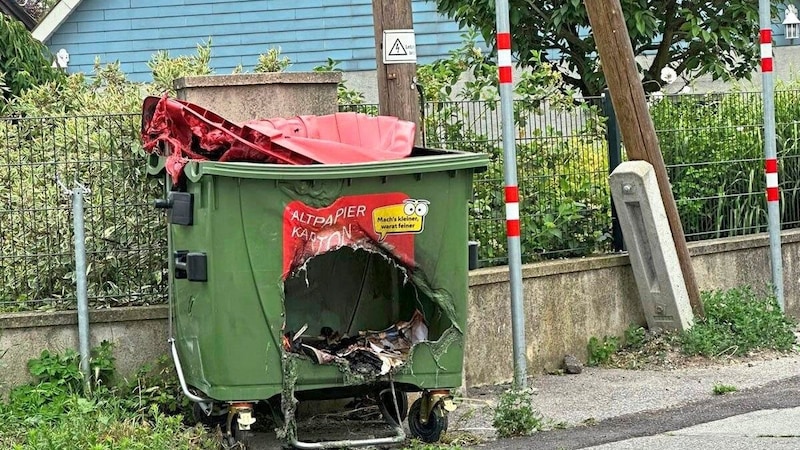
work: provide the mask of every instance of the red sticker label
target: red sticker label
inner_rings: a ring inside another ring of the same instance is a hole
[[[403,263],[410,267],[414,265],[414,234],[424,231],[424,218],[428,211],[429,204],[427,200],[410,199],[405,193],[388,193],[341,197],[328,207],[317,208],[307,205],[300,201],[293,201],[285,207],[283,221],[283,274],[284,278],[312,257],[347,246],[356,248],[361,247],[379,247],[395,256]]]

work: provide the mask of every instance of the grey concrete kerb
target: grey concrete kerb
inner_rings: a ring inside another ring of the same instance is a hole
[[[628,266],[630,262],[627,253],[621,253],[612,255],[592,256],[562,260],[546,261],[523,265],[522,271],[523,278],[532,278],[616,267]],[[713,254],[746,250],[769,246],[768,235],[750,235],[687,243],[691,257]],[[469,286],[475,286],[506,282],[509,280],[507,267],[501,266],[471,270],[469,280]],[[800,230],[782,231],[781,239],[783,244],[800,242]]]
[[[276,72],[274,73],[264,73],[196,76],[179,78],[175,80],[173,84],[176,89],[207,87],[251,86],[275,84],[322,84],[339,83],[342,79],[342,72]]]
[[[0,330],[9,329],[71,325],[77,324],[77,311],[46,312],[0,313]],[[162,320],[168,317],[168,308],[165,304],[156,306],[124,307],[110,309],[90,310],[90,323],[94,324],[101,323],[107,323],[150,320]]]

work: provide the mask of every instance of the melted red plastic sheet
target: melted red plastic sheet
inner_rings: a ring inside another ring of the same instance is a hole
[[[415,123],[387,116],[374,117],[357,113],[339,113],[322,116],[298,116],[290,119],[280,118],[253,120],[239,126],[210,111],[192,103],[165,97],[147,97],[143,104],[141,135],[144,149],[149,152],[161,154],[167,147],[166,169],[176,183],[187,161],[240,161],[295,165],[320,164],[349,164],[399,159],[409,156],[414,145]]]

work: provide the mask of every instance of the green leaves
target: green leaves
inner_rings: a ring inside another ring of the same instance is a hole
[[[175,95],[175,91],[173,83],[176,79],[187,76],[195,76],[208,75],[214,73],[210,66],[211,48],[211,40],[210,38],[205,42],[197,45],[197,55],[184,55],[172,58],[167,50],[162,50],[155,53],[147,64],[152,71],[153,79],[153,85],[158,93],[166,92],[173,96]],[[261,56],[258,63],[268,64],[270,56],[265,54],[263,62]],[[277,58],[279,55],[271,55]],[[275,62],[280,63],[277,59]]]
[[[660,88],[659,72],[668,65],[690,80],[705,74],[723,80],[748,78],[758,63],[758,48],[754,42],[758,29],[758,3],[750,0],[735,0],[723,2],[656,0],[621,0],[622,8],[635,56],[648,56],[653,65],[641,68],[645,90],[652,93]],[[597,51],[584,5],[581,0],[568,0],[557,2],[545,0],[509,0],[509,8],[513,49],[521,64],[535,69],[547,64],[556,63],[567,83],[587,96],[599,95],[605,86],[602,70],[596,63]],[[480,31],[486,42],[494,43],[495,19],[494,1],[489,0],[437,0],[438,11],[453,17],[461,26],[465,25]],[[545,58],[530,59],[535,52],[548,50]],[[660,45],[663,38],[669,45]],[[777,2],[772,0],[773,12]]]
[[[705,310],[705,318],[695,323],[694,327],[681,336],[682,350],[689,355],[701,355],[711,357],[726,355],[744,355],[755,350],[772,350],[787,351],[792,349],[796,342],[794,331],[797,322],[781,312],[773,294],[758,294],[746,285],[725,291],[702,292],[702,299]]]
[[[0,90],[3,94],[0,100],[0,116],[4,114],[6,104],[13,96],[17,96],[29,89],[43,83],[52,82],[60,83],[65,77],[63,72],[50,66],[52,57],[46,47],[32,36],[22,23],[4,14],[0,14],[0,72],[3,76],[0,82]]]
[[[14,388],[9,395],[8,402],[0,401],[0,448],[27,449],[57,449],[128,450],[157,449],[208,450],[219,448],[218,440],[201,426],[190,427],[183,424],[185,413],[190,413],[187,399],[182,395],[174,368],[167,356],[155,367],[142,367],[132,382],[116,386],[95,383],[97,387],[90,394],[74,390],[74,383],[80,384],[81,376],[78,370],[77,354],[70,349],[62,353],[43,351],[41,357],[30,361],[29,366],[39,381]],[[114,369],[110,343],[104,341],[100,346],[92,349],[92,366],[97,372],[113,375]]]
[[[620,349],[619,338],[612,336],[604,336],[601,340],[594,336],[593,335],[589,340],[587,346],[587,351],[588,355],[587,362],[587,366],[598,366],[606,363],[610,360],[612,355]]]
[[[281,48],[269,48],[266,52],[259,55],[258,62],[254,68],[254,72],[259,73],[264,73],[283,72],[291,63],[290,58],[285,56],[281,57]]]
[[[165,237],[158,213],[142,202],[161,195],[160,181],[146,176],[140,154],[135,153],[139,137],[141,100],[147,86],[127,81],[118,63],[102,66],[98,63],[91,78],[82,74],[72,74],[60,82],[46,82],[31,88],[11,100],[7,108],[19,118],[0,120],[0,189],[7,214],[0,214],[0,228],[4,233],[0,243],[0,252],[10,259],[0,270],[0,301],[5,309],[74,308],[74,269],[70,205],[52,179],[58,171],[67,184],[77,177],[93,191],[87,198],[86,224],[89,271],[88,289],[92,307],[159,301],[165,291],[166,271],[164,259],[155,249],[165,245]]]
[[[512,389],[506,391],[500,396],[498,404],[495,408],[493,422],[492,424],[495,428],[499,437],[504,438],[529,435],[543,428],[543,418],[541,414],[533,408],[533,397],[534,393],[532,389],[524,389],[520,390]]]

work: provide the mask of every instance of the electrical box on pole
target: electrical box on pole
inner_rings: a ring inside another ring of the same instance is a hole
[[[420,104],[416,84],[416,48],[411,4],[411,0],[372,0],[376,50],[377,82],[380,114],[397,117],[417,124],[416,143],[419,144],[422,131],[420,120]]]

